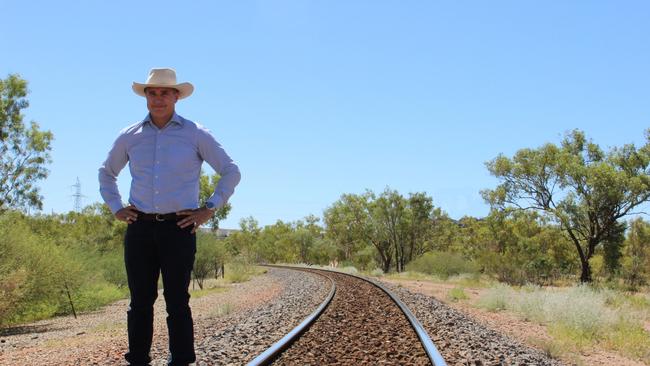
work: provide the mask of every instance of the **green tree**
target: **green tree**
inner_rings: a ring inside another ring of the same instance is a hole
[[[618,275],[620,271],[623,244],[625,240],[625,232],[627,228],[627,224],[624,222],[617,222],[617,224],[612,226],[612,230],[603,238],[603,253],[604,265],[610,278],[612,278]]]
[[[485,164],[491,174],[500,179],[501,183],[493,190],[482,190],[483,198],[498,210],[508,207],[524,210],[529,209],[545,213],[559,224],[571,240],[580,258],[581,269],[580,282],[592,282],[592,276],[589,261],[598,246],[609,237],[624,216],[631,214],[633,209],[650,198],[650,178],[647,171],[650,161],[650,130],[646,132],[646,145],[637,149],[632,143],[605,153],[597,144],[587,140],[583,132],[575,130],[565,136],[560,146],[549,143],[537,149],[521,149],[511,158],[501,155]]]
[[[388,188],[378,195],[369,190],[362,195],[344,194],[341,198],[325,211],[324,216],[326,227],[326,235],[342,249],[344,261],[354,261],[353,257],[363,255],[366,259],[370,253],[366,248],[371,245],[384,272],[388,272],[393,266],[397,272],[405,271],[405,265],[416,256],[424,252],[425,244],[432,229],[435,210],[432,203],[432,199],[424,193],[410,194],[408,199],[395,190]],[[359,258],[358,263],[363,266],[370,266]]]
[[[222,243],[217,239],[213,233],[207,233],[199,232],[197,236],[197,248],[196,257],[193,269],[193,278],[202,290],[204,287],[204,281],[210,276],[217,278],[226,260],[226,252]]]
[[[363,195],[345,194],[324,211],[324,221],[326,228],[326,235],[339,249],[341,255],[338,259],[348,261],[352,259],[353,254],[369,243],[368,239],[370,236],[370,213],[368,209],[369,201],[373,199],[370,192]],[[382,248],[381,253],[386,251]]]
[[[226,249],[232,257],[236,257],[242,255],[256,262],[260,262],[261,260],[255,251],[255,244],[260,236],[261,230],[257,221],[252,217],[248,217],[240,219],[240,230],[230,235],[224,240]]]
[[[438,251],[451,251],[459,240],[461,228],[458,222],[450,218],[446,212],[439,208],[435,208],[432,212],[431,224],[432,222],[431,231],[426,236],[425,246],[423,252],[435,250]]]
[[[395,190],[391,190],[387,188],[371,204],[372,209],[371,213],[375,228],[380,231],[378,236],[382,238],[387,238],[388,244],[393,254],[394,262],[397,272],[403,272],[405,265],[405,254],[407,226],[406,222],[406,203],[404,197]]]
[[[428,196],[423,192],[418,192],[409,196],[407,206],[407,212],[410,219],[409,227],[407,235],[408,237],[408,250],[406,254],[406,262],[409,262],[415,258],[421,256],[425,251],[426,240],[430,237],[434,227],[434,220],[438,219],[441,212],[438,208],[437,212],[434,207],[432,198]]]
[[[647,283],[650,276],[650,225],[641,218],[637,218],[631,222],[631,226],[623,249],[624,255],[622,266],[622,274],[625,281],[632,289],[637,289],[638,287]]]
[[[51,162],[50,153],[53,134],[49,131],[41,131],[37,123],[32,121],[29,126],[25,126],[22,112],[29,104],[26,98],[28,92],[26,81],[16,74],[11,74],[5,79],[0,79],[0,213],[10,208],[25,210],[33,207],[38,209],[42,209],[42,198],[36,185],[37,181],[44,179],[48,176],[48,170],[44,167]]]
[[[324,212],[324,220],[326,224],[326,235],[339,247],[345,261],[352,261],[354,254],[364,249],[367,245],[371,245],[375,248],[378,258],[377,262],[381,265],[382,270],[386,273],[390,270],[393,258],[391,242],[384,225],[376,218],[381,209],[376,206],[377,197],[372,191],[367,191],[363,195],[345,194]]]
[[[321,238],[320,237],[315,240],[314,244],[310,247],[309,252],[309,258],[308,263],[323,265],[327,265],[328,264],[337,258],[337,254],[338,250],[337,246],[333,243],[331,239],[325,237]]]
[[[490,214],[484,219],[475,223],[483,227],[475,231],[476,237],[475,242],[479,244],[473,252],[475,258],[482,266],[484,271],[497,277],[500,281],[518,285],[528,283],[545,284],[565,273],[567,267],[566,262],[571,259],[569,244],[560,229],[555,225],[551,225],[548,219],[533,211],[507,210],[491,210]]]

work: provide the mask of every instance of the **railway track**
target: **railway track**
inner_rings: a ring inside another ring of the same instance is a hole
[[[442,366],[446,364],[422,326],[406,306],[383,286],[357,276],[330,271],[291,267],[282,267],[316,273],[327,278],[331,285],[329,294],[320,306],[298,326],[250,362],[248,366],[269,365],[320,365],[324,364],[333,365],[363,364],[372,365],[427,365]]]

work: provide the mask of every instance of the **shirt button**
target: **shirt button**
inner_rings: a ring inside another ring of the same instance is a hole
[[[158,176],[158,175],[156,175],[155,177],[157,180]]]
[[[156,194],[159,194],[159,191],[155,191]]]
[[[156,161],[156,164],[159,164],[159,161]]]

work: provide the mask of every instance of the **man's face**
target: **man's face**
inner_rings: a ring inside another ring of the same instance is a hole
[[[176,103],[178,99],[178,92],[175,88],[154,87],[144,89],[147,101],[147,106],[150,113],[153,118],[169,118],[173,114]]]

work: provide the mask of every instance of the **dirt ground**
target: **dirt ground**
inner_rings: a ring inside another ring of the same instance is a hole
[[[433,297],[456,309],[470,316],[482,324],[506,334],[519,341],[534,347],[542,349],[539,345],[548,343],[552,339],[545,326],[521,320],[514,314],[506,311],[494,312],[476,308],[470,305],[477,300],[486,289],[464,287],[464,292],[470,298],[462,301],[453,302],[448,299],[448,291],[458,286],[454,284],[437,283],[426,281],[381,278],[381,281],[400,285],[412,291]],[[644,366],[645,364],[639,361],[633,360],[614,352],[600,349],[587,349],[580,353],[567,355],[561,359],[568,364],[576,365],[595,366]]]
[[[129,300],[120,300],[97,311],[81,314],[76,320],[71,316],[57,317],[22,326],[0,330],[0,366],[65,365],[91,365],[124,364],[122,356],[127,349],[126,338],[126,312]],[[190,301],[195,322],[195,336],[201,337],[203,319],[214,319],[223,316],[220,312],[241,312],[270,300],[278,294],[281,288],[277,283],[269,283],[267,277],[262,275],[243,283],[227,284],[215,291],[210,291],[202,296],[195,296]],[[152,357],[157,358],[156,349],[167,349],[166,316],[164,300],[161,294],[155,305],[154,342]]]

